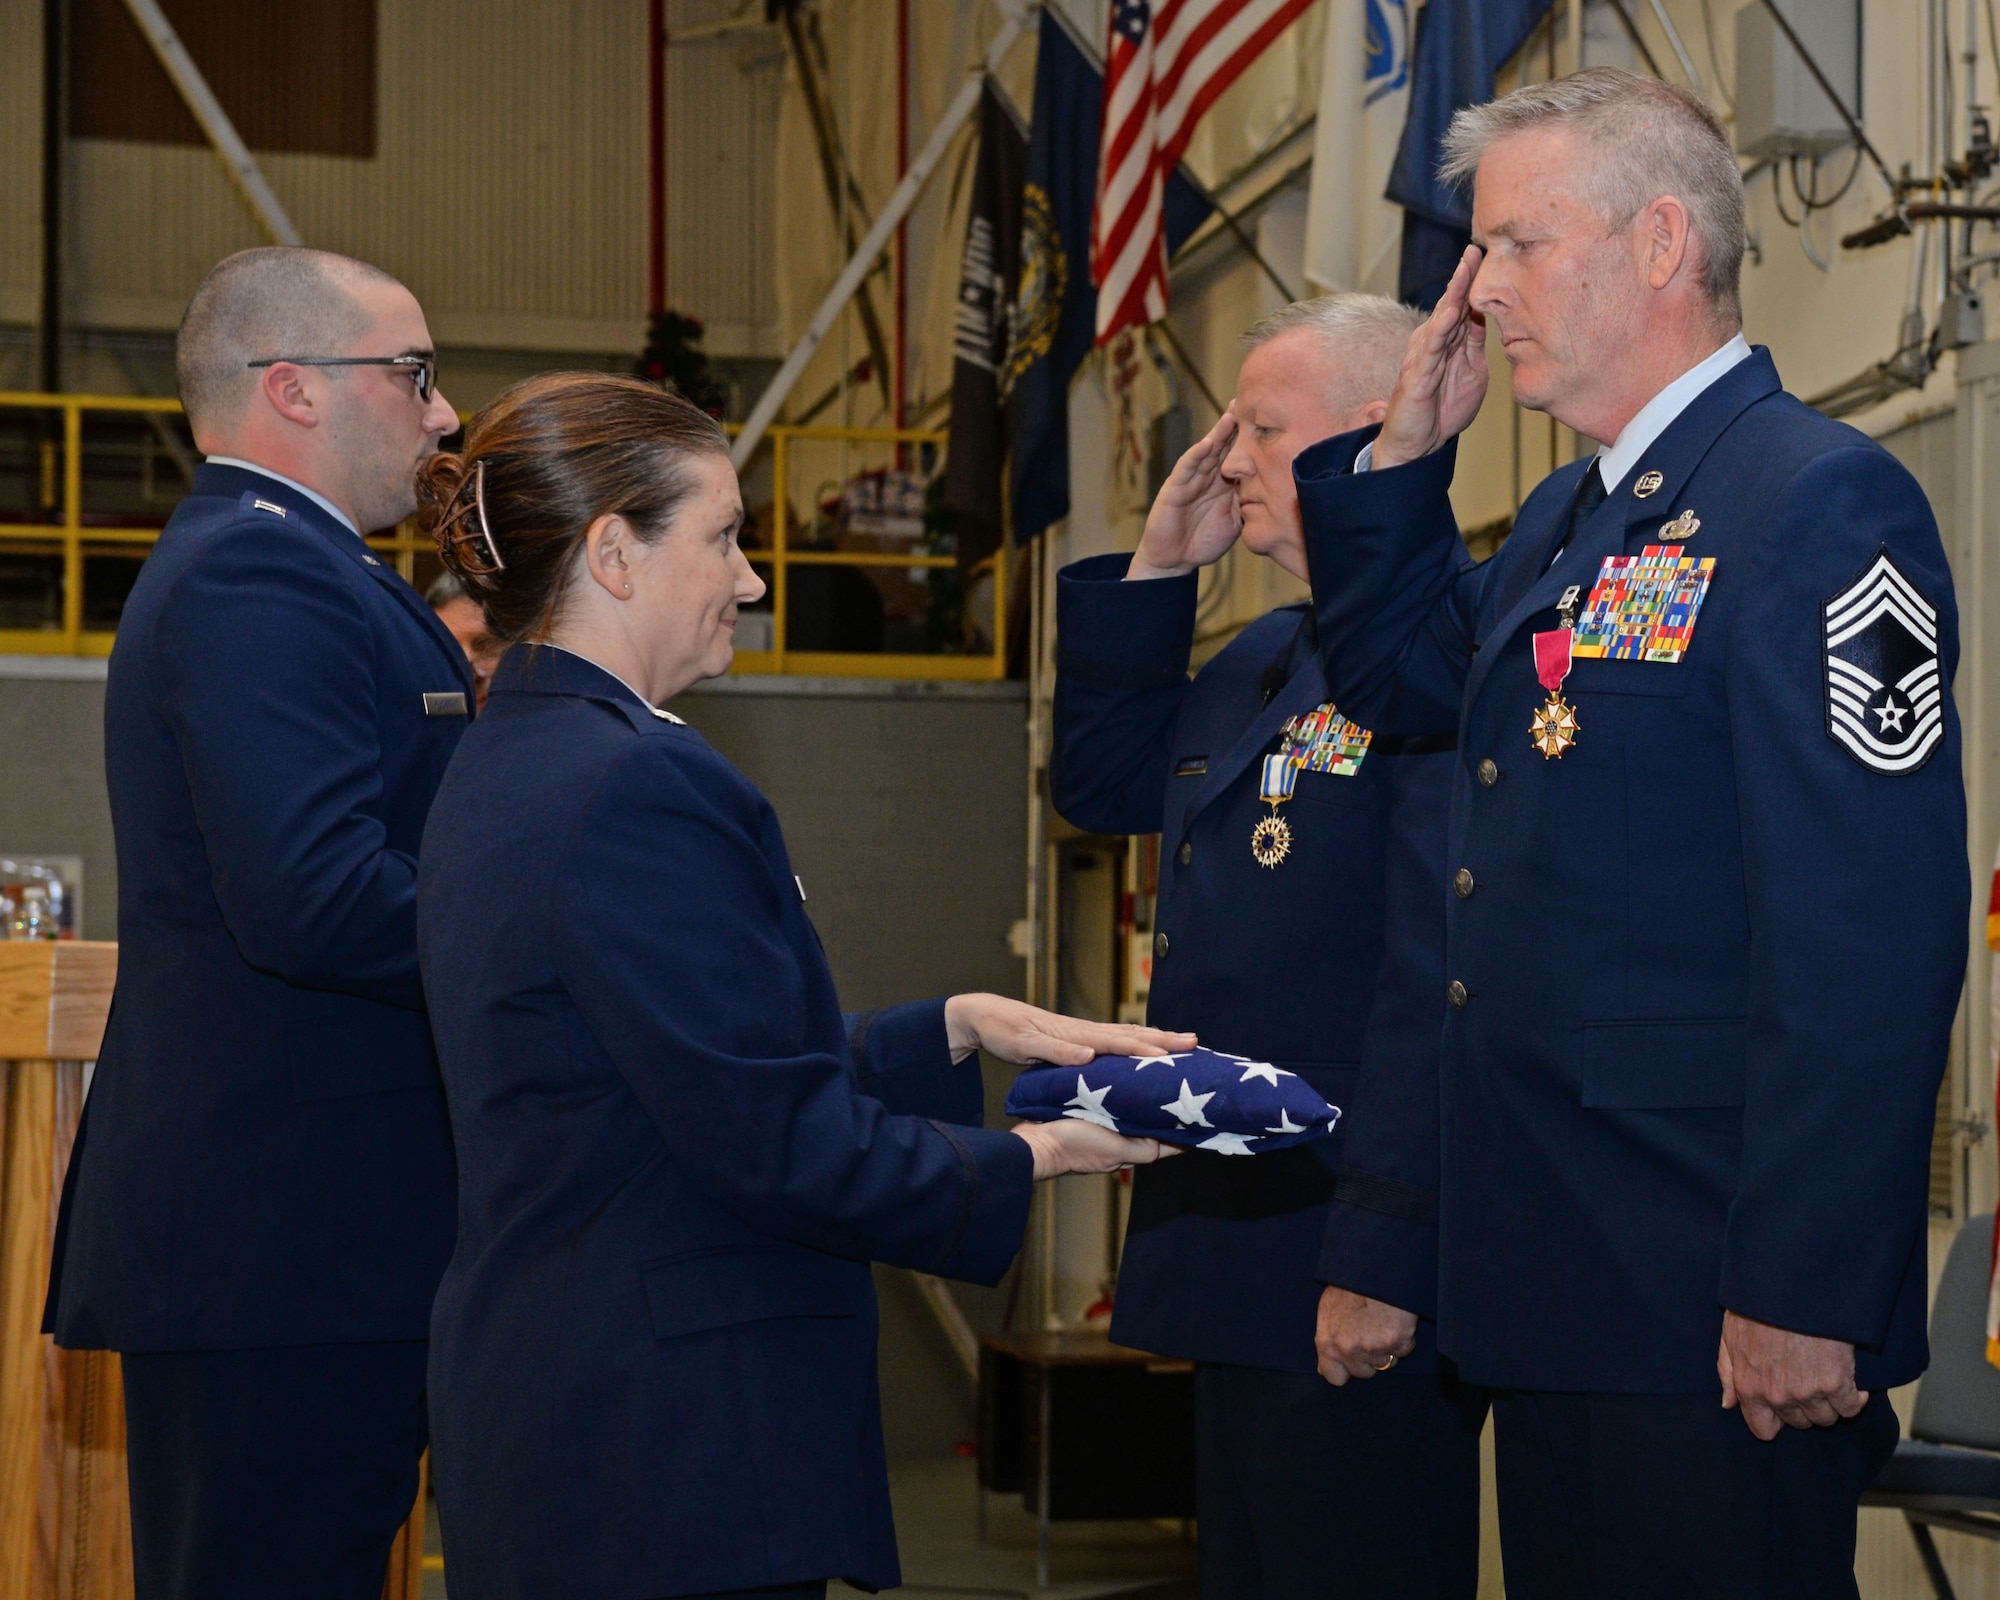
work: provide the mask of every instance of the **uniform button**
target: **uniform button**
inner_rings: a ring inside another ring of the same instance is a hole
[[[1178,857],[1179,864],[1184,868],[1190,864],[1192,856],[1192,847],[1191,842],[1184,841],[1179,848]]]
[[[1454,979],[1447,985],[1447,998],[1453,1009],[1461,1010],[1465,1008],[1470,997],[1465,985],[1459,980]]]
[[[1168,936],[1163,932],[1158,932],[1154,940],[1154,951],[1156,959],[1166,957],[1170,948]]]
[[[1500,773],[1496,763],[1490,758],[1484,758],[1479,762],[1476,770],[1478,779],[1482,786],[1493,787],[1498,781]]]
[[[1474,892],[1476,885],[1474,877],[1468,868],[1461,867],[1454,876],[1453,887],[1457,897],[1464,899],[1469,898]]]

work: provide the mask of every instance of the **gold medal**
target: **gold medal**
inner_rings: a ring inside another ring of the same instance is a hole
[[[1531,720],[1531,741],[1546,759],[1560,758],[1574,744],[1578,725],[1574,708],[1568,705],[1559,694],[1552,692],[1544,705],[1536,709]]]
[[[1251,841],[1252,852],[1259,865],[1268,868],[1275,868],[1287,858],[1291,848],[1291,831],[1288,824],[1274,810],[1270,815],[1260,821],[1253,830]]]
[[[1573,637],[1572,617],[1579,589],[1572,585],[1558,605],[1563,619],[1560,627],[1533,635],[1532,644],[1538,679],[1549,695],[1545,703],[1535,710],[1530,722],[1531,743],[1547,759],[1558,759],[1577,742],[1578,723],[1575,710],[1563,698],[1560,691],[1571,667]]]
[[[1291,797],[1296,783],[1298,766],[1291,756],[1289,739],[1284,750],[1264,758],[1260,797],[1271,806],[1271,813],[1254,827],[1251,838],[1253,858],[1264,868],[1276,868],[1288,857],[1292,844],[1292,834],[1288,824],[1278,814],[1278,806]]]

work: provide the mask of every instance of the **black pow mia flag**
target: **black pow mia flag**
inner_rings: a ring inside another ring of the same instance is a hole
[[[1824,605],[1827,732],[1866,768],[1886,775],[1913,771],[1925,764],[1944,734],[1936,609],[1903,573],[1884,545],[1871,565]]]
[[[1010,106],[989,80],[981,93],[979,146],[962,260],[954,345],[955,355],[944,504],[958,519],[958,552],[961,571],[992,554],[1002,537],[1002,470],[1006,435],[1001,376],[1009,355],[1009,307],[1018,271],[1026,137]]]

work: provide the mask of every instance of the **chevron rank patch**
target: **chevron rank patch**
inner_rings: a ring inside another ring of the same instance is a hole
[[[1901,571],[1884,544],[1871,564],[1823,606],[1827,733],[1865,767],[1888,775],[1914,771],[1927,761],[1944,734],[1936,610]]]

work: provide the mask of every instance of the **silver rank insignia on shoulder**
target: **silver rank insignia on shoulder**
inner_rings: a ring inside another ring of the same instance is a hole
[[[1937,611],[1896,564],[1885,544],[1867,568],[1823,605],[1827,734],[1867,770],[1890,775],[1912,772],[1924,765],[1944,736]]]
[[[1681,542],[1695,535],[1703,524],[1690,509],[1683,511],[1675,518],[1662,526],[1657,537],[1667,542]]]
[[[252,501],[253,509],[261,510],[283,518],[288,516],[287,508],[263,499],[259,498]]]
[[[381,564],[377,558],[370,554],[364,553],[362,558],[366,564],[372,567],[379,567]]]
[[[1640,476],[1634,483],[1633,494],[1638,498],[1647,498],[1658,491],[1664,484],[1663,474],[1656,470],[1650,470]]]

